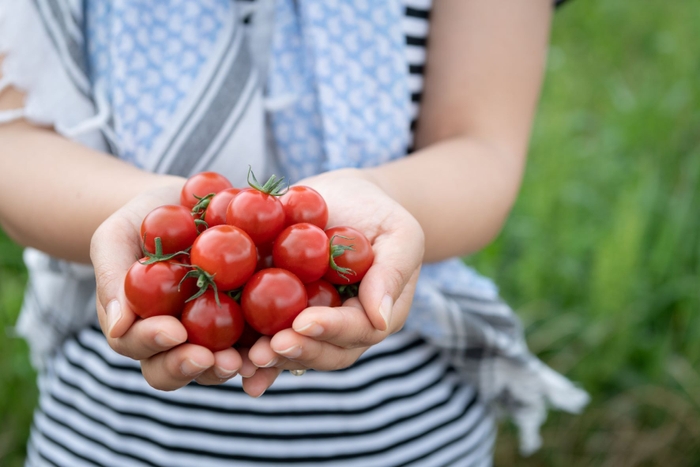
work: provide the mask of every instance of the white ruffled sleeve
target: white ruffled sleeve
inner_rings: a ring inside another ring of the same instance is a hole
[[[0,0],[0,55],[4,56],[0,89],[13,86],[27,94],[24,108],[0,112],[0,123],[22,118],[41,126],[54,127],[58,133],[96,149],[106,150],[106,143],[100,131],[102,117],[95,106],[90,82],[85,72],[76,66],[68,48],[71,44],[83,44],[82,33],[74,27],[76,18],[65,10],[71,8],[67,5],[57,6],[55,1]]]

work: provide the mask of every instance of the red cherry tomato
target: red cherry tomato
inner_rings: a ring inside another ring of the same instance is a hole
[[[222,175],[215,172],[201,172],[190,177],[185,183],[181,191],[180,200],[180,204],[187,207],[191,210],[199,201],[199,199],[209,194],[215,194],[233,186],[228,179]]]
[[[177,205],[165,205],[153,209],[142,221],[140,232],[146,250],[150,253],[156,253],[155,238],[160,237],[161,241],[163,254],[169,254],[185,250],[191,246],[197,237],[198,233],[196,225],[189,209],[183,206]]]
[[[254,272],[257,262],[257,255],[255,246],[249,236],[239,228],[227,225],[220,225],[205,230],[195,241],[190,252],[191,264],[197,266],[212,276],[214,281],[221,291],[233,290],[242,286]]]
[[[249,279],[244,288],[241,297],[241,306],[247,323],[254,329],[264,335],[271,336],[282,330],[290,327],[296,317],[307,306],[307,299],[306,290],[302,282],[291,272],[278,268],[269,268],[257,272]]]
[[[309,223],[300,223],[291,225],[281,232],[274,242],[273,251],[273,262],[276,267],[286,269],[293,273],[304,283],[312,282],[322,278],[329,266],[329,239],[321,228]]]
[[[325,230],[328,218],[328,209],[325,201],[321,195],[315,190],[310,187],[301,185],[297,185],[289,188],[287,192],[279,198],[284,208],[286,221],[287,226],[297,223],[311,223]]]
[[[340,295],[333,285],[324,280],[320,280],[305,284],[307,293],[308,307],[317,306],[336,307],[341,306],[342,303]]]
[[[372,247],[368,239],[360,232],[354,228],[343,226],[339,226],[326,230],[327,238],[331,239],[331,255],[333,255],[334,245],[339,245],[352,246],[352,249],[348,249],[342,252],[342,254],[333,258],[338,270],[330,266],[323,278],[333,284],[345,285],[359,282],[366,274],[373,262],[374,258]]]
[[[160,261],[150,264],[142,264],[147,258],[143,258],[132,265],[127,272],[125,279],[125,294],[128,305],[134,313],[144,319],[152,316],[163,315],[179,316],[184,308],[186,300],[196,293],[196,279],[187,279],[180,283],[190,269],[180,265],[173,261]]]
[[[187,331],[188,342],[206,347],[213,352],[223,350],[232,346],[240,337],[244,328],[244,320],[242,312],[237,302],[225,294],[218,294],[218,305],[216,299],[216,292],[210,289],[202,295],[186,304],[181,318],[181,322]]]
[[[233,197],[242,190],[235,188],[229,188],[215,194],[211,199],[205,213],[203,220],[207,223],[208,227],[225,224],[227,207]]]
[[[285,216],[283,207],[277,197],[254,189],[245,189],[236,195],[229,203],[226,216],[226,223],[241,228],[252,238],[256,245],[272,242],[283,229],[285,225]]]

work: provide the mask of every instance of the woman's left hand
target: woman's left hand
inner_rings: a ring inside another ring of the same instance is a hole
[[[375,256],[374,262],[360,284],[358,297],[347,300],[342,306],[337,308],[311,307],[304,310],[295,320],[292,328],[281,331],[273,336],[260,338],[249,350],[248,359],[259,368],[251,378],[244,378],[243,387],[248,394],[255,397],[260,395],[271,385],[282,370],[300,370],[311,369],[327,371],[344,368],[353,364],[366,350],[402,328],[409,312],[424,253],[424,236],[422,228],[412,215],[383,191],[364,170],[344,169],[308,178],[299,183],[316,189],[325,199],[329,210],[328,227],[343,225],[352,227],[364,233],[371,242]]]

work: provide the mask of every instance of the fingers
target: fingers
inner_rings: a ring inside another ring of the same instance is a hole
[[[357,298],[347,300],[342,307],[333,308],[321,307],[311,307],[303,311],[294,321],[293,328],[281,331],[271,338],[263,337],[250,349],[248,357],[258,368],[301,369],[310,368],[325,371],[330,371],[345,368],[355,363],[366,349],[380,342],[390,334],[401,327],[409,310],[418,271],[414,271],[406,286],[399,296],[395,306],[397,318],[391,329],[382,331],[375,328],[369,319],[365,310]]]
[[[335,308],[317,307],[307,308],[294,323],[294,329],[283,330],[271,338],[266,336],[262,337],[248,350],[242,349],[240,353],[233,349],[227,349],[213,354],[204,348],[190,344],[182,344],[186,338],[186,332],[177,318],[162,316],[139,320],[120,338],[110,338],[110,345],[122,354],[142,360],[142,370],[145,378],[153,387],[163,390],[172,390],[184,386],[193,379],[204,385],[221,384],[237,374],[242,374],[244,391],[253,397],[259,397],[275,380],[282,370],[311,368],[324,371],[330,371],[348,367],[354,363],[368,347],[381,341],[388,335],[388,331],[379,331],[372,325],[358,299],[350,299],[341,307]]]
[[[369,319],[365,310],[356,297],[345,302],[342,307],[331,308],[323,307],[310,307],[303,311],[294,321],[293,328],[296,332],[304,336],[329,343],[342,348],[348,348],[367,347],[378,343],[388,336],[389,332],[377,330]]]
[[[383,340],[390,333],[377,330],[369,320],[358,299],[347,300],[344,306],[335,308],[319,307],[312,307],[305,310],[294,321],[293,328],[281,331],[271,338],[265,337],[260,338],[248,353],[248,357],[258,368],[299,369],[313,368],[317,370],[330,371],[348,367],[354,363],[367,348]]]
[[[242,387],[245,392],[252,397],[260,397],[273,383],[283,370],[280,368],[273,367],[269,368],[264,368],[258,369],[252,377],[242,379]]]
[[[238,374],[242,365],[242,358],[238,352],[232,348],[213,353],[215,361],[213,366],[202,373],[196,380],[199,384],[206,385],[214,385],[224,383]]]
[[[270,346],[271,338],[268,336],[263,336],[250,348],[247,356],[251,363],[257,368],[267,368],[274,367],[280,364],[284,358],[284,357],[275,352]]]
[[[149,358],[141,360],[142,373],[148,384],[157,389],[167,391],[174,390],[184,386],[201,375],[215,364],[215,356],[206,348],[192,344],[183,344],[169,351],[159,353]]]
[[[187,333],[183,325],[177,318],[170,316],[157,316],[146,319],[136,320],[121,337],[113,337],[107,335],[108,344],[118,353],[136,360],[142,360],[171,349],[185,342],[187,338]]]
[[[254,364],[259,367],[258,372],[272,368],[289,370],[296,369],[314,369],[324,371],[332,371],[350,366],[360,357],[367,347],[347,349],[339,347],[329,343],[302,336],[288,328],[278,333],[269,341],[259,341],[250,349],[249,358]]]
[[[242,359],[239,353],[232,348],[213,353],[206,348],[192,344],[184,344],[169,351],[160,353],[146,359],[141,360],[142,373],[147,382],[156,389],[168,391],[177,389],[186,385],[193,380],[204,385],[213,385],[225,382],[237,375],[240,371]]]
[[[243,357],[233,348],[213,353],[203,347],[184,343],[187,338],[187,332],[179,320],[170,316],[157,316],[135,322],[122,337],[115,338],[107,337],[109,345],[117,352],[125,356],[141,361],[143,375],[150,385],[157,389],[166,390],[174,390],[187,384],[195,378],[200,384],[209,385],[220,384],[237,375],[243,366]],[[255,373],[255,366],[248,361],[247,374],[251,376]]]
[[[420,272],[420,268],[414,271],[414,272],[399,297],[394,304],[392,311],[391,333],[395,333],[402,329],[409,314],[413,300],[414,295]]]
[[[254,375],[258,368],[249,358],[249,349],[243,348],[238,350],[240,355],[242,359],[242,364],[239,373],[242,378],[248,378]]]
[[[320,341],[299,335],[291,330],[285,330],[274,336],[270,344],[272,350],[285,357],[277,362],[278,368],[291,369],[303,369],[310,368],[322,371],[332,371],[346,368],[355,363],[368,347],[342,348],[327,342]]]

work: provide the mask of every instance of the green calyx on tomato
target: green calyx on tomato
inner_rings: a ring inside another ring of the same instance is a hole
[[[354,245],[333,244],[334,238],[342,238],[346,240],[353,240],[355,239],[339,235],[333,235],[330,240],[330,244],[329,267],[333,270],[337,272],[338,276],[349,281],[347,276],[356,274],[354,270],[349,268],[339,266],[335,261],[336,258],[342,255],[349,250],[354,250]]]
[[[198,233],[201,233],[208,229],[209,227],[208,223],[204,220],[200,218],[194,220],[196,228]]]
[[[342,254],[338,251],[331,255],[331,260],[335,263],[336,269],[331,265],[324,276],[324,279],[334,284],[341,285],[353,284],[361,281],[370,268],[374,259],[374,255],[370,241],[363,233],[356,229],[346,226],[338,226],[325,230],[326,234],[329,239],[332,246],[336,244],[348,246],[352,248],[345,248]],[[347,273],[341,274],[343,268],[352,270],[352,277],[348,277]]]
[[[354,297],[358,296],[359,290],[359,284],[353,283],[354,284],[340,285],[335,285],[335,288],[338,293],[343,301]]]
[[[149,265],[157,262],[166,261],[170,260],[178,256],[183,255],[189,255],[189,249],[168,254],[163,254],[163,250],[162,241],[160,237],[156,237],[154,240],[155,251],[153,254],[146,249],[144,244],[142,244],[142,250],[143,258],[148,258],[139,260],[143,265]],[[145,234],[144,236],[144,243],[145,241]]]
[[[192,215],[196,218],[195,222],[200,219],[203,218],[207,208],[211,200],[216,193],[212,192],[202,197],[196,195],[192,195],[197,199],[197,202],[191,210]],[[206,226],[206,222],[204,225]]]
[[[208,273],[198,266],[194,265],[187,265],[187,267],[193,268],[181,279],[181,285],[187,278],[197,278],[196,285],[199,290],[184,302],[187,303],[196,299],[201,296],[211,287],[215,294],[215,299],[218,305],[219,303],[219,297],[217,285],[214,281],[214,275]]]
[[[263,186],[259,183],[254,174],[250,165],[247,180],[251,188],[266,194],[273,196],[282,196],[288,191],[289,187],[284,185],[284,177],[277,177],[273,173]]]

